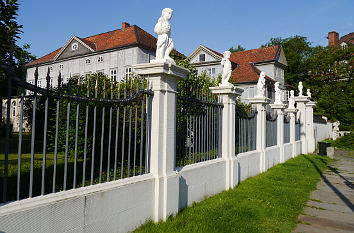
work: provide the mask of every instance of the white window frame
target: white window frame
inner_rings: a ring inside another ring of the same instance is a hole
[[[124,76],[127,80],[133,72],[132,67],[131,66],[127,66],[126,68],[125,66],[124,72],[125,70],[124,75]]]
[[[90,59],[86,59],[85,62],[86,65],[90,65],[91,64],[91,60]]]
[[[12,104],[12,116],[15,117],[17,112],[16,109],[16,101],[13,101]]]
[[[98,64],[99,63],[103,63],[103,56],[99,56],[97,59]]]
[[[37,80],[37,87],[41,88],[41,80]]]
[[[60,70],[63,70],[64,69],[64,65],[62,64],[60,64],[59,67]]]
[[[100,72],[103,76],[104,74],[104,70],[103,69],[101,70],[97,70],[96,72],[99,76]]]
[[[50,73],[53,72],[53,66],[49,66],[49,69]]]
[[[71,50],[74,51],[78,50],[78,43],[76,42],[74,43],[72,43],[71,46]]]
[[[118,69],[116,68],[114,68],[110,70],[110,79],[116,82],[117,81],[119,81],[117,79]]]

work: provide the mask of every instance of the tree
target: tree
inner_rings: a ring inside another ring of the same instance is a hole
[[[318,46],[313,49],[312,55],[307,60],[307,64],[309,72],[309,78],[305,80],[305,85],[312,90],[312,97],[317,103],[315,110],[315,115],[325,115],[331,120],[335,121],[339,120],[342,124],[340,126],[342,130],[353,130],[354,114],[354,97],[353,95],[354,85],[353,81],[354,71],[353,63],[354,65],[354,46],[351,46],[343,48],[339,46],[337,47],[326,47]]]
[[[0,0],[0,5],[0,64],[7,64],[11,61],[16,73],[20,77],[23,73],[23,69],[25,64],[32,61],[36,58],[27,51],[31,47],[27,44],[23,45],[23,47],[16,45],[16,41],[20,39],[21,29],[24,27],[16,22],[17,12],[19,8],[19,5],[16,0]],[[0,70],[0,96],[7,96],[7,79],[4,72]],[[17,90],[15,85],[13,84],[12,95],[16,95]]]
[[[312,50],[311,43],[307,41],[307,37],[300,36],[296,35],[297,36],[289,37],[284,39],[280,37],[275,38],[271,38],[270,41],[260,47],[268,47],[278,45],[282,45],[287,61],[288,65],[285,69],[285,82],[296,87],[299,81],[303,81],[308,78],[307,71],[307,64],[306,66],[307,59],[311,54]]]
[[[236,48],[232,47],[228,50],[233,53],[234,52],[245,51],[245,48],[240,45],[239,44]]]

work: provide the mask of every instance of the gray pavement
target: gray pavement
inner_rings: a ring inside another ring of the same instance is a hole
[[[303,214],[299,216],[299,223],[300,222],[294,232],[309,232],[314,233],[319,232],[323,233],[332,232],[354,232],[354,152],[335,150],[335,157],[336,161],[331,162],[317,186],[317,189],[311,193],[310,199],[307,203]]]

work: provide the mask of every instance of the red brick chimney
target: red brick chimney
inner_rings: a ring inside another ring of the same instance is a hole
[[[128,27],[130,27],[130,24],[126,22],[122,22],[122,28],[123,30],[127,28]]]
[[[339,44],[339,34],[335,31],[331,31],[333,32],[329,32],[328,35],[328,46],[335,46]]]

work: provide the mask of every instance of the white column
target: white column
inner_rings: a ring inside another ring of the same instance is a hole
[[[147,64],[139,64],[133,66],[137,74],[147,76],[150,82],[150,87],[154,94],[152,98],[151,109],[151,137],[150,141],[151,145],[150,152],[150,172],[155,176],[155,206],[154,221],[166,220],[169,215],[174,214],[178,212],[179,181],[175,168],[176,144],[176,111],[177,89],[177,82],[185,78],[189,72],[187,69],[174,65],[166,63],[149,63]]]
[[[306,96],[298,96],[294,98],[297,105],[297,107],[296,107],[300,113],[300,138],[302,146],[302,153],[305,154],[309,151],[307,151],[306,132],[306,104],[309,100],[310,99]]]
[[[284,114],[285,104],[270,104],[271,108],[275,110],[276,111],[278,116],[277,119],[277,146],[280,147],[280,163],[284,162]]]
[[[290,136],[290,142],[292,145],[292,157],[295,157],[296,155],[296,149],[295,132],[295,115],[297,111],[297,109],[289,109],[289,108],[284,111],[287,112],[289,114],[290,118]]]
[[[316,148],[314,134],[313,115],[313,107],[316,106],[316,102],[311,101],[307,103],[306,104],[306,134],[307,148],[309,153],[313,153],[314,152]]]
[[[242,94],[243,89],[232,86],[221,86],[217,87],[211,87],[209,88],[213,94],[220,96],[222,102],[224,106],[222,112],[222,157],[226,162],[226,177],[225,186],[226,190],[233,188],[237,184],[237,180],[234,177],[234,172],[235,148],[235,116],[236,118],[235,112],[236,98]]]
[[[257,114],[257,133],[256,150],[260,152],[260,171],[261,173],[265,171],[265,158],[266,138],[266,105],[269,104],[270,100],[269,98],[263,97],[255,97],[250,99],[249,98],[249,103],[256,107],[258,113]]]

